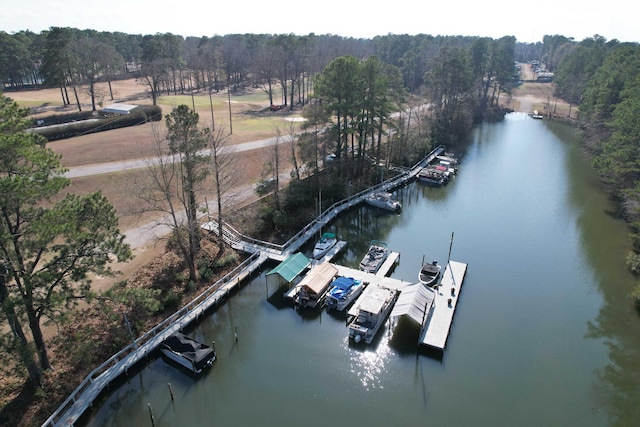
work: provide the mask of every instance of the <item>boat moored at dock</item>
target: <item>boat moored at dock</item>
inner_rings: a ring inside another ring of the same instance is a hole
[[[398,212],[403,208],[400,202],[394,199],[392,193],[386,192],[378,192],[370,195],[365,198],[365,202],[370,205],[376,207],[389,211],[394,212]]]
[[[330,283],[334,280],[337,275],[338,271],[336,267],[329,263],[322,263],[309,271],[305,276],[295,287],[294,303],[296,307],[300,309],[309,307],[314,308],[320,306],[324,302]]]
[[[417,174],[416,178],[420,181],[426,183],[430,185],[439,186],[445,185],[448,181],[448,177],[445,172],[434,167],[429,166],[424,168]]]
[[[380,286],[375,286],[374,288],[368,289],[366,294],[364,294],[356,309],[357,313],[349,323],[349,339],[355,343],[359,343],[363,341],[367,344],[371,343],[381,327],[385,322],[393,306],[397,296],[398,291]]]
[[[361,261],[359,266],[360,270],[370,273],[376,273],[380,267],[384,262],[389,255],[389,251],[386,243],[381,241],[373,240],[370,244],[369,248],[367,252]]]
[[[341,311],[348,307],[362,292],[366,285],[363,281],[356,278],[339,276],[332,283],[326,298],[326,305],[327,309],[334,309],[338,311]]]
[[[328,251],[336,245],[338,241],[335,233],[325,232],[318,241],[315,245],[313,251],[313,258],[318,259],[322,258]]]
[[[437,284],[441,271],[441,266],[437,264],[435,260],[430,263],[425,263],[424,259],[418,275],[419,282],[427,286],[432,287]]]

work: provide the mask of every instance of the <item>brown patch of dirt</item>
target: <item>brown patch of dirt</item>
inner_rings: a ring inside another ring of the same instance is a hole
[[[144,157],[155,143],[152,131],[153,123],[139,126],[82,136],[65,140],[53,142],[48,146],[61,155],[64,166],[70,167],[108,162],[115,162]],[[132,182],[139,178],[142,171],[138,170],[74,178],[68,190],[77,194],[86,194],[100,189],[116,208],[123,232],[158,218],[158,213],[140,213],[138,209],[139,202],[131,192]],[[52,352],[52,357],[56,370],[46,373],[44,387],[46,398],[33,405],[20,408],[26,414],[20,417],[19,425],[40,424],[73,389],[91,368],[87,366],[85,371],[71,369],[65,360],[64,352]],[[155,274],[148,269],[162,267],[161,257],[165,254],[165,244],[161,242],[150,242],[134,249],[135,258],[131,262],[114,264],[113,268],[122,272],[116,277],[93,277],[93,289],[100,291],[108,289],[115,283],[124,279]],[[234,187],[239,195],[234,202],[234,206],[245,206],[258,198],[252,190],[252,184],[260,178],[265,161],[270,154],[270,148],[243,152],[237,159],[234,168],[239,173]],[[63,107],[59,89],[38,90],[6,93],[12,99],[29,104],[37,116],[78,110],[75,105]],[[517,89],[511,99],[503,98],[502,102],[518,111],[529,113],[539,105],[550,105],[546,91],[552,88],[546,84],[534,84]],[[131,80],[113,82],[115,102],[150,103],[144,87]],[[21,379],[0,374],[3,406],[19,394]],[[274,136],[269,132],[236,129],[229,139],[230,144],[261,139]],[[244,210],[237,209],[235,215],[230,221],[241,227],[247,213],[256,209],[258,205],[254,204]],[[232,104],[233,114],[255,114],[256,105]],[[219,118],[228,114],[228,105],[215,112]],[[210,113],[209,109],[201,108],[198,112],[205,120]],[[52,327],[46,330],[48,338],[57,333]],[[207,200],[214,200],[213,186],[209,183],[211,190]],[[88,109],[88,98],[82,97],[83,108]],[[171,106],[163,106],[164,115],[170,110]],[[183,301],[188,301],[189,295],[185,293]],[[158,319],[149,319],[152,323]]]

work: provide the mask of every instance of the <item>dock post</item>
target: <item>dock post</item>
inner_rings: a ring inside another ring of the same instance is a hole
[[[153,415],[152,408],[150,403],[148,403],[148,409],[151,421],[152,427],[155,427],[155,423]]]
[[[171,384],[172,383],[168,383],[168,386],[170,394],[171,400],[174,401],[174,395]]]

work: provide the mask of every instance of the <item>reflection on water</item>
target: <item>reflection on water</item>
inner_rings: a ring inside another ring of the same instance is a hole
[[[350,372],[359,379],[363,386],[365,391],[370,391],[377,388],[381,389],[384,388],[384,379],[388,373],[388,363],[392,353],[391,349],[384,343],[379,341],[386,341],[386,337],[381,340],[380,337],[385,335],[385,331],[381,330],[379,334],[371,345],[365,348],[356,349],[352,348],[350,352]]]
[[[414,282],[423,257],[446,262],[451,232],[455,232],[451,258],[469,265],[444,356],[434,359],[417,350],[418,328],[402,319],[383,327],[371,346],[350,346],[344,314],[294,311],[282,295],[284,290],[266,281],[264,271],[203,320],[191,333],[206,342],[215,341],[220,358],[206,377],[195,381],[158,359],[113,391],[91,417],[90,426],[149,425],[148,402],[154,407],[157,426],[257,425],[266,426],[393,425],[627,426],[640,419],[640,321],[627,296],[635,281],[623,265],[628,246],[626,225],[611,215],[611,206],[582,158],[570,128],[514,114],[504,122],[478,127],[469,139],[457,177],[445,188],[431,188],[416,182],[395,191],[403,206],[402,213],[389,215],[364,207],[347,212],[325,228],[349,243],[337,262],[356,268],[371,240],[382,240],[402,255],[392,277]],[[177,399],[171,403],[166,384],[172,382]]]

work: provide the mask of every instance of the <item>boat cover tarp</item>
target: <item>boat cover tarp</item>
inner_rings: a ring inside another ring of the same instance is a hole
[[[431,310],[435,297],[435,291],[419,283],[414,283],[403,288],[390,315],[392,317],[397,317],[406,315],[421,326],[427,313]]]
[[[355,279],[350,277],[346,277],[340,276],[334,280],[331,284],[332,287],[330,291],[330,294],[337,299],[341,299],[345,297],[348,293],[352,287],[360,283],[360,280]]]
[[[322,263],[309,271],[297,286],[306,288],[308,293],[318,295],[322,294],[333,280],[338,272],[337,268],[329,263]]]
[[[292,282],[297,276],[311,264],[310,260],[303,254],[298,252],[290,256],[279,264],[279,265],[267,273],[267,276],[277,274],[285,281],[288,283]]]
[[[186,359],[191,361],[195,366],[196,368],[201,369],[206,362],[215,356],[215,351],[210,347],[204,344],[198,342],[181,333],[176,332],[163,341],[163,345],[175,352],[180,354]]]

